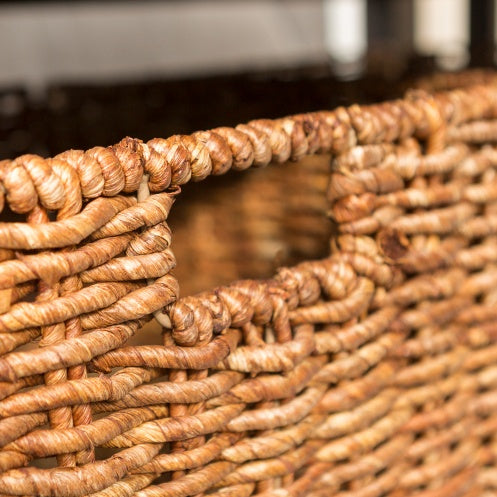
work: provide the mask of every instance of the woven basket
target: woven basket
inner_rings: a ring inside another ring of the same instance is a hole
[[[437,93],[414,89],[403,100],[301,115],[148,141],[127,138],[112,147],[65,152],[50,160],[29,154],[0,164],[0,295],[0,495],[68,497],[250,496],[491,496],[497,491],[497,147],[497,85],[488,77],[486,84]],[[236,173],[195,185],[180,185],[233,171],[270,164],[269,168]]]

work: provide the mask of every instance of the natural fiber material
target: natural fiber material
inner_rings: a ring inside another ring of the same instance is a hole
[[[0,495],[73,497],[246,496],[466,496],[493,495],[497,490],[497,147],[497,87],[490,78],[485,84],[433,94],[418,90],[409,92],[405,99],[366,107],[355,106],[179,136],[143,142],[129,138],[112,147],[66,152],[50,160],[28,155],[0,163],[0,202],[4,218],[0,231]],[[233,171],[270,164],[269,169],[229,176],[226,183],[211,179],[180,194],[180,185]]]

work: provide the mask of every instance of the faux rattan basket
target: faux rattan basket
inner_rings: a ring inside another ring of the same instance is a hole
[[[307,114],[149,141],[127,138],[112,147],[65,152],[50,160],[29,154],[0,164],[0,277],[0,496],[168,497],[214,495],[218,497],[381,496],[489,496],[497,493],[497,146],[497,85],[490,77],[485,84],[442,92],[410,91],[404,99],[371,106]],[[269,167],[179,187],[233,170],[264,166]]]

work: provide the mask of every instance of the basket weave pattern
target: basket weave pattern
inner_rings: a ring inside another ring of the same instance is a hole
[[[497,322],[497,149],[490,144],[497,141],[497,86],[483,85],[434,94],[412,90],[404,99],[366,107],[358,106],[236,126],[146,142],[129,138],[112,147],[66,152],[50,160],[28,155],[0,163],[0,209],[24,220],[0,223],[0,495],[142,497],[212,495],[219,497],[268,496],[475,496],[497,490]],[[328,257],[280,269],[272,279],[243,280],[179,299],[180,282],[173,276],[175,240],[167,221],[182,184],[226,172],[302,159],[314,153],[329,167],[328,213],[336,224]],[[161,325],[154,344],[139,344],[143,326],[152,319]]]

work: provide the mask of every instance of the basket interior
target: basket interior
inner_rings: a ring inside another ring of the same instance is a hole
[[[181,296],[189,295],[240,279],[252,278],[263,279],[271,277],[278,267],[293,265],[301,261],[321,258],[329,254],[329,241],[333,228],[333,223],[327,216],[326,189],[329,181],[330,155],[317,155],[292,162],[273,164],[261,169],[251,169],[241,172],[231,172],[221,177],[211,177],[200,183],[185,185],[170,213],[169,222],[172,232],[172,245],[177,261],[174,273],[180,283]]]

